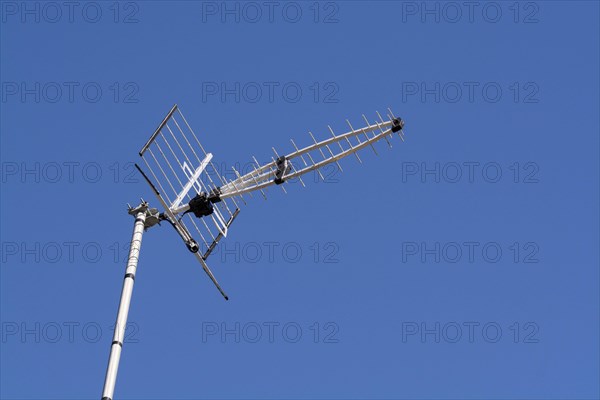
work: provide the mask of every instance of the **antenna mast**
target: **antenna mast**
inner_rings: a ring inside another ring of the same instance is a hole
[[[145,230],[158,222],[158,210],[149,208],[148,203],[142,199],[140,205],[134,208],[129,206],[128,213],[135,217],[134,227],[130,247],[124,280],[113,337],[102,397],[102,400],[112,400],[117,376],[118,368],[124,340],[127,321],[136,273],[141,247],[142,237]]]

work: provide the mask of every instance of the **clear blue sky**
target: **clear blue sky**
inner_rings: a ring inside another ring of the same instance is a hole
[[[205,146],[225,166],[270,158],[272,145],[281,153],[291,151],[290,137],[300,145],[309,144],[308,130],[320,138],[346,129],[345,118],[359,126],[362,112],[370,118],[389,107],[406,121],[406,143],[377,144],[378,158],[369,148],[361,153],[364,166],[352,158],[343,161],[344,173],[328,170],[326,183],[288,184],[288,195],[273,187],[266,202],[259,195],[247,201],[225,244],[208,262],[232,300],[225,303],[169,226],[156,227],[145,233],[115,397],[120,399],[355,398],[570,398],[599,398],[599,7],[597,2],[445,3],[398,2],[250,3],[140,1],[82,3],[1,2],[1,156],[2,160],[1,229],[1,397],[8,399],[94,399],[100,397],[133,221],[124,207],[142,197],[156,204],[147,186],[131,168],[139,149],[174,102],[178,103]]]

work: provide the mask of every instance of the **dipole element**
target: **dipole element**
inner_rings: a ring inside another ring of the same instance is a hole
[[[139,257],[141,246],[142,236],[146,227],[146,216],[153,216],[152,211],[146,202],[142,201],[140,205],[134,208],[129,208],[128,213],[135,216],[135,220],[134,227],[126,269],[120,302],[117,315],[114,332],[102,396],[102,400],[112,400],[117,376],[118,369],[125,333],[128,315]]]

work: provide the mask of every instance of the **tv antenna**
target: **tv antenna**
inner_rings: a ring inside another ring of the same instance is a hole
[[[174,105],[155,131],[141,149],[139,153],[148,174],[139,165],[135,165],[150,187],[162,209],[152,208],[144,199],[136,207],[128,206],[128,213],[135,217],[134,226],[103,391],[102,400],[112,400],[124,338],[143,234],[146,230],[163,221],[172,226],[224,298],[229,299],[205,261],[220,241],[227,236],[230,227],[240,212],[240,203],[246,203],[244,196],[259,191],[266,200],[265,188],[276,185],[285,190],[283,183],[296,178],[305,186],[301,176],[315,170],[321,178],[325,179],[319,169],[334,162],[342,172],[339,160],[353,153],[362,164],[358,151],[369,146],[377,154],[374,143],[384,139],[391,148],[390,138],[396,133],[404,142],[403,120],[395,116],[389,108],[384,119],[377,111],[377,118],[372,123],[363,115],[362,127],[357,129],[346,119],[349,131],[338,135],[328,126],[328,138],[319,141],[309,132],[312,143],[300,149],[292,139],[293,152],[282,156],[273,148],[273,156],[270,161],[260,164],[254,156],[252,168],[242,175],[232,167],[235,177],[232,181],[224,179],[212,162],[213,153],[207,153],[177,105]]]

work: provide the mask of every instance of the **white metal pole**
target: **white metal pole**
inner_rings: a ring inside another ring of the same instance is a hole
[[[140,252],[142,237],[144,231],[147,208],[147,204],[144,203],[132,211],[136,212],[135,221],[126,270],[118,312],[114,332],[102,396],[102,400],[112,400],[117,376],[118,369],[125,333],[128,315],[134,283],[137,266]]]

